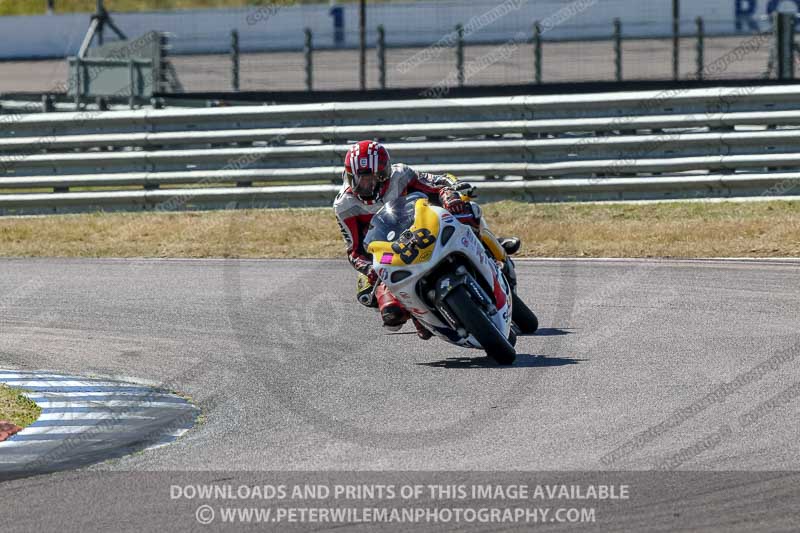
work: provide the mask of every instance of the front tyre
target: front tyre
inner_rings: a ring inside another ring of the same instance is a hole
[[[464,285],[454,289],[445,299],[445,303],[463,327],[478,341],[489,356],[501,365],[510,365],[515,361],[516,353],[514,347],[496,327],[485,313],[472,299]]]
[[[515,291],[512,291],[512,319],[514,323],[519,329],[522,334],[532,334],[536,332],[539,326],[538,319],[534,313],[528,307],[522,299],[517,295]]]

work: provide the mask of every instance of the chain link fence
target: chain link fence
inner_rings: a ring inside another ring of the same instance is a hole
[[[672,38],[625,38],[624,29],[620,40],[614,40],[611,30],[607,39],[557,41],[542,39],[537,61],[537,47],[532,31],[505,42],[486,44],[463,44],[436,50],[436,54],[426,54],[423,61],[416,60],[427,48],[395,46],[388,35],[383,55],[375,45],[367,49],[367,88],[421,88],[466,85],[512,85],[536,83],[649,80],[672,80],[675,55]],[[359,88],[359,49],[327,49],[307,51],[248,52],[186,56],[173,56],[171,60],[185,89],[189,91],[224,91],[236,89],[234,78],[239,77],[238,89],[244,91],[346,90]],[[677,53],[680,79],[771,78],[770,56],[774,54],[772,33],[754,33],[747,36],[681,36]]]
[[[399,20],[388,20],[380,14],[399,5],[393,2],[369,3],[369,21],[383,20],[387,26],[366,27],[366,89],[417,89],[431,96],[442,95],[455,86],[494,86],[551,83],[673,80],[676,65],[679,79],[752,79],[777,77],[775,41],[770,18],[762,17],[745,33],[734,34],[729,21],[711,18],[680,19],[678,46],[673,46],[671,14],[660,4],[643,4],[624,18],[609,18],[629,4],[616,0],[546,0],[536,3],[526,0],[444,0],[434,3],[422,2],[417,10],[401,8]],[[326,11],[303,4],[288,27],[281,18],[294,4],[287,0],[276,0],[241,11],[239,28],[225,27],[227,18],[214,28],[201,29],[195,12],[188,12],[179,28],[169,32],[168,56],[184,92],[347,90],[361,89],[357,17],[344,20],[340,36]],[[63,60],[0,63],[0,92],[49,90],[64,74]],[[189,53],[201,40],[209,53]],[[546,15],[537,20],[529,18],[533,6]]]

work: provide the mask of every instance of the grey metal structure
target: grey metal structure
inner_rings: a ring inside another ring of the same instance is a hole
[[[0,213],[53,212],[95,209],[178,209],[186,207],[288,206],[329,204],[338,188],[341,161],[349,142],[364,138],[384,139],[394,158],[433,172],[449,171],[477,182],[482,199],[517,198],[537,201],[775,195],[800,192],[800,87],[774,86],[570,95],[376,102],[369,106],[358,103],[341,103],[213,108],[0,115],[0,191]],[[73,190],[90,187],[143,190]]]
[[[69,94],[74,96],[77,106],[85,99],[101,97],[121,99],[126,97],[132,109],[138,102],[145,101],[153,95],[157,77],[154,77],[154,61],[131,58],[126,60],[120,59],[86,58],[72,57],[68,59],[69,65]]]
[[[76,57],[68,57],[67,94],[73,98],[77,110],[81,109],[86,100],[96,99],[117,101],[124,100],[132,110],[137,104],[148,101],[156,91],[179,88],[179,83],[173,67],[167,59],[168,42],[167,35],[161,32],[151,31],[135,39],[130,39],[115,25],[102,0],[97,0],[95,13],[91,18],[90,26]],[[104,29],[107,25],[120,40],[104,43]],[[238,59],[238,34],[235,43]],[[238,81],[234,81],[234,87],[238,90]],[[98,46],[90,47],[96,39]]]

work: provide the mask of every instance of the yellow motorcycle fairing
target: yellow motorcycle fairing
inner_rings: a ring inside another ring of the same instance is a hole
[[[367,252],[378,258],[380,264],[391,266],[404,266],[424,263],[430,259],[436,244],[436,238],[439,233],[439,215],[431,208],[428,199],[418,199],[415,204],[415,218],[414,223],[409,229],[419,242],[410,246],[402,242],[399,234],[397,239],[391,242],[387,241],[373,241],[368,246]]]

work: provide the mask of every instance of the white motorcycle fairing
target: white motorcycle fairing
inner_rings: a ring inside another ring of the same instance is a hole
[[[380,279],[414,317],[436,335],[451,343],[470,348],[484,348],[474,336],[460,327],[445,305],[441,305],[442,294],[447,294],[450,284],[464,284],[485,312],[496,329],[507,339],[512,326],[512,299],[511,288],[502,271],[476,235],[472,227],[462,223],[445,209],[430,204],[425,194],[415,193],[388,203],[373,219],[373,225],[365,240],[373,256],[373,266]],[[431,283],[440,283],[435,288]]]

